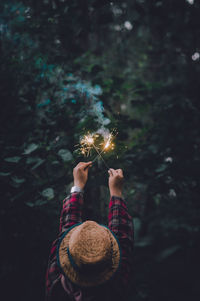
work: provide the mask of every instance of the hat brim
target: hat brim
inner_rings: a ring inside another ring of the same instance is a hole
[[[113,248],[112,259],[110,264],[106,266],[102,271],[96,274],[94,273],[82,273],[77,270],[72,264],[69,257],[67,250],[69,243],[70,238],[78,225],[82,224],[80,223],[73,226],[63,233],[59,241],[57,248],[57,262],[63,274],[68,277],[71,281],[79,286],[84,287],[92,287],[100,285],[110,280],[116,273],[119,270],[121,258],[121,252],[119,243],[115,235],[111,231],[107,226],[101,225],[101,226],[106,228],[110,235],[112,240]]]

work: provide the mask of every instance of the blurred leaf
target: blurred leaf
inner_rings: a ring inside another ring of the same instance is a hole
[[[30,202],[26,202],[26,206],[27,205],[30,207],[34,207],[36,205],[34,203]]]
[[[58,154],[62,159],[64,162],[67,162],[72,160],[73,158],[72,154],[69,150],[65,149],[60,149],[58,153]]]
[[[24,194],[25,191],[23,191],[25,190],[21,191],[13,196],[11,199],[12,202],[16,200],[17,199],[21,199]]]
[[[35,163],[39,161],[37,160],[41,160],[40,159],[39,157],[29,157],[26,159],[26,163],[29,164]]]
[[[136,247],[140,247],[144,248],[149,246],[152,245],[153,241],[152,242],[152,237],[148,236],[141,238],[140,240],[135,243],[135,245]]]
[[[27,155],[35,151],[39,146],[37,144],[33,143],[32,143],[25,149],[24,154]]]
[[[54,190],[51,188],[47,188],[43,190],[41,194],[43,196],[49,200],[53,199],[54,197]]]
[[[14,176],[10,179],[12,179],[12,181],[11,185],[17,188],[23,183],[27,180],[23,178],[19,178],[16,176]]]
[[[35,206],[41,206],[48,203],[48,201],[44,200],[40,200],[42,199],[38,200],[37,200],[35,204]]]
[[[0,172],[0,176],[8,176],[12,174],[8,172]]]
[[[164,260],[175,253],[177,251],[181,249],[181,246],[180,245],[177,245],[173,246],[164,250],[157,255],[157,260],[160,261]]]
[[[33,170],[34,170],[45,162],[45,160],[43,159],[38,158],[37,163],[30,169]]]
[[[11,157],[3,159],[7,162],[16,163],[18,163],[20,161],[21,157],[17,156],[13,157]]]
[[[168,166],[165,164],[163,164],[159,166],[155,171],[158,173],[162,172],[167,169]]]
[[[30,202],[26,202],[25,204],[30,207],[36,207],[41,206],[48,203],[48,201],[44,200],[40,200],[40,199],[35,202],[36,203]]]

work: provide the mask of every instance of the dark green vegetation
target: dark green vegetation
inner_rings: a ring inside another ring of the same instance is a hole
[[[130,300],[171,301],[188,300],[192,301],[199,300],[199,272],[198,268],[200,252],[199,234],[200,202],[199,198],[200,160],[200,81],[200,2],[181,0],[131,0],[127,1],[87,0],[36,0],[10,1],[0,0],[0,92],[1,96],[0,131],[1,163],[0,167],[1,189],[0,229],[1,237],[1,261],[0,282],[5,294],[4,300],[43,300],[45,272],[51,242],[57,235],[60,211],[63,199],[72,183],[72,169],[78,161],[87,159],[78,156],[74,147],[83,131],[98,129],[101,123],[95,114],[88,112],[95,97],[87,98],[87,91],[80,92],[80,84],[85,84],[87,89],[101,87],[103,94],[98,97],[103,103],[105,109],[104,116],[110,119],[109,128],[118,127],[115,151],[104,156],[110,167],[123,169],[125,174],[125,194],[130,212],[134,218],[136,235],[135,239],[134,264]],[[92,169],[87,187],[85,206],[85,216],[105,223],[109,196],[107,188],[107,171],[100,160]]]

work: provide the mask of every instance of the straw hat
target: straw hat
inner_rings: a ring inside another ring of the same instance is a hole
[[[57,261],[64,275],[68,277],[72,282],[82,287],[88,287],[97,286],[107,281],[115,274],[119,267],[121,254],[120,253],[120,248],[117,240],[112,232],[108,228],[93,221],[86,221],[86,222],[73,226],[62,235],[58,244],[57,253]]]

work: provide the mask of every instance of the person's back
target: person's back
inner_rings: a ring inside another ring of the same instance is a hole
[[[109,169],[109,186],[111,197],[109,205],[108,223],[108,227],[99,224],[93,221],[82,222],[83,189],[86,183],[88,175],[88,170],[92,162],[86,163],[80,162],[73,171],[75,187],[72,187],[71,193],[63,202],[63,209],[61,213],[60,224],[60,233],[58,238],[54,242],[51,249],[46,277],[46,300],[66,300],[74,300],[79,301],[86,300],[106,300],[126,300],[126,294],[130,276],[131,266],[131,258],[133,246],[133,225],[131,216],[128,213],[125,202],[122,197],[122,187],[123,175],[122,170]]]

